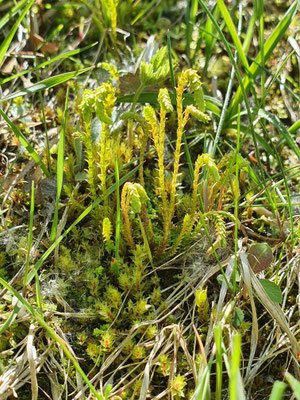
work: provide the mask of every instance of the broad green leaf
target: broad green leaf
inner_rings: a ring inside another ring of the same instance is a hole
[[[264,279],[259,279],[259,281],[265,291],[271,300],[276,303],[281,303],[283,298],[282,292],[281,291],[279,287],[274,283],[268,280]]]
[[[85,68],[81,70],[65,73],[48,78],[21,90],[13,93],[1,99],[0,98],[0,103],[17,97],[31,94],[47,89],[51,88],[67,81],[92,69],[95,67],[91,67]]]
[[[1,66],[3,59],[16,32],[21,22],[33,4],[35,0],[30,0],[28,4],[21,14],[20,15],[10,31],[0,46],[0,66]]]
[[[235,308],[234,312],[233,321],[233,325],[236,329],[237,328],[241,325],[244,320],[244,315],[243,311],[239,308]]]
[[[51,176],[50,175],[47,169],[47,168],[27,139],[20,131],[17,127],[4,112],[0,109],[0,114],[7,123],[8,125],[12,130],[22,145],[25,147],[29,154],[41,168],[47,177]]]
[[[248,260],[251,267],[255,274],[262,271],[269,267],[270,265],[273,261],[273,255],[271,247],[266,243],[254,243],[250,248],[248,252]]]

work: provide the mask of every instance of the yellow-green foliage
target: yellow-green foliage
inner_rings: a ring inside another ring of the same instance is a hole
[[[179,374],[175,376],[175,377],[171,382],[171,389],[172,395],[176,398],[185,397],[185,393],[186,379],[185,377]]]
[[[100,341],[101,347],[104,353],[110,352],[113,350],[115,341],[116,340],[116,336],[114,331],[110,329],[108,329],[103,333]]]
[[[133,360],[140,360],[144,358],[145,356],[145,349],[142,347],[137,345],[133,347],[131,354]]]
[[[173,107],[168,90],[164,88],[160,89],[158,95],[159,115],[151,105],[143,108],[143,116],[133,111],[123,114],[122,119],[137,122],[136,131],[140,136],[132,142],[139,146],[140,158],[139,183],[133,182],[126,182],[122,189],[121,202],[122,220],[121,235],[132,252],[142,240],[148,260],[152,263],[153,256],[157,259],[165,259],[175,254],[182,242],[187,243],[193,237],[193,228],[196,227],[195,233],[200,229],[198,221],[200,209],[198,188],[201,168],[205,167],[207,179],[206,190],[204,197],[205,211],[209,211],[208,206],[212,206],[212,199],[216,197],[214,188],[220,181],[219,168],[209,154],[199,154],[195,164],[192,190],[186,211],[180,206],[182,224],[173,228],[173,218],[177,216],[179,172],[183,132],[190,116],[194,116],[203,123],[209,122],[210,118],[205,112],[205,104],[199,75],[194,70],[188,69],[179,75],[176,91],[177,125],[175,149],[173,163],[173,171],[167,176],[165,169],[165,138],[167,118],[167,114],[173,112]],[[107,189],[107,175],[109,170],[114,171],[114,158],[117,157],[120,168],[124,161],[130,161],[133,149],[121,139],[120,135],[113,135],[110,131],[112,113],[115,102],[115,90],[111,83],[105,83],[95,90],[85,90],[80,107],[84,132],[80,134],[85,147],[88,169],[88,180],[92,196],[95,200],[102,192],[104,200],[103,212],[98,212],[97,216],[103,215],[103,220],[99,221],[102,231],[107,251],[113,250],[114,246],[111,239],[115,210],[113,204],[108,202]],[[152,138],[158,161],[158,181],[154,193],[160,195],[150,207],[156,207],[155,212],[162,217],[156,221],[157,229],[153,230],[153,224],[148,215],[149,198],[144,185],[144,156],[149,136]],[[145,85],[158,80],[166,76],[168,69],[166,62],[162,56],[167,54],[164,48],[157,52],[149,64],[143,63],[140,71]],[[217,240],[214,245],[224,246],[226,237],[224,215],[204,214],[207,218],[213,219],[217,233]],[[183,93],[188,89],[194,94],[194,105],[183,106]],[[92,134],[92,121],[96,116],[101,122],[98,141]],[[124,290],[129,290],[129,282],[127,277],[122,273],[119,283]],[[174,229],[175,238],[166,252]],[[141,283],[136,271],[133,274],[137,283]]]
[[[163,47],[158,50],[152,58],[150,63],[141,62],[140,71],[140,78],[141,82],[144,86],[148,86],[159,83],[165,80],[169,74],[170,69],[168,60],[167,59],[167,51],[168,53],[167,47]]]
[[[207,289],[204,289],[200,288],[195,291],[195,303],[198,309],[200,320],[201,322],[205,322],[209,319],[208,312],[209,307],[207,299]]]
[[[158,368],[158,372],[164,376],[168,376],[170,372],[171,366],[171,362],[169,358],[166,354],[162,354],[159,358],[159,361],[157,362]]]

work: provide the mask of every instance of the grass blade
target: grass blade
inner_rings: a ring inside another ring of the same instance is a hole
[[[22,302],[18,301],[17,302],[15,305],[13,310],[9,316],[6,320],[4,324],[0,327],[0,335],[1,335],[12,325],[16,318],[21,308],[21,303]]]
[[[219,122],[210,154],[211,154],[212,158],[214,158],[215,154],[218,144],[222,130],[224,122],[225,122],[227,110],[230,99],[235,75],[235,71],[234,67],[232,67],[230,76],[225,96],[224,102],[221,113]],[[242,19],[242,10],[240,6],[240,22]],[[241,27],[241,21],[239,24],[238,31],[240,35]],[[235,61],[237,61],[237,54],[235,54]],[[211,21],[210,18],[209,21]]]
[[[63,116],[62,128],[60,133],[60,137],[58,149],[57,168],[57,185],[56,198],[54,214],[50,237],[53,242],[56,238],[57,233],[58,215],[58,209],[60,197],[63,185],[64,163],[65,134],[68,103],[69,93],[69,88],[68,86],[66,95],[65,106]]]
[[[29,9],[30,9],[34,2],[34,0],[30,0],[28,4],[19,17],[8,34],[5,38],[0,47],[0,66],[1,66],[3,59],[16,32],[18,28],[18,27],[27,13]]]
[[[31,193],[30,212],[29,231],[28,235],[27,252],[25,264],[24,284],[24,294],[26,290],[27,274],[28,276],[30,257],[31,249],[32,245],[33,231],[33,227],[34,207],[34,181],[32,181],[31,189]]]
[[[191,4],[190,9],[188,6],[187,8],[187,12],[188,12],[186,20],[186,52],[189,59],[190,57],[190,50],[191,50],[190,46],[191,46],[193,30],[195,25],[197,10],[198,12],[198,0],[191,0]]]
[[[296,358],[298,353],[300,352],[300,346],[297,341],[295,337],[291,331],[287,322],[286,317],[282,310],[277,303],[274,303],[269,297],[264,290],[262,286],[249,265],[246,254],[241,252],[240,256],[243,267],[248,270],[251,278],[251,283],[256,293],[259,300],[265,308],[273,318],[281,329],[285,332],[291,343],[291,347]]]
[[[237,52],[242,63],[245,69],[246,73],[248,73],[249,69],[249,65],[245,54],[242,47],[239,37],[237,33],[234,25],[227,8],[225,5],[223,0],[217,0],[217,3],[221,13],[223,17],[230,34],[235,45]]]
[[[243,391],[243,385],[241,385],[241,380],[239,366],[240,366],[241,352],[241,335],[236,333],[233,337],[233,346],[231,359],[230,366],[229,389],[229,394],[230,400],[241,400],[245,399]]]
[[[45,165],[27,139],[20,131],[17,127],[4,112],[0,109],[0,114],[7,123],[14,133],[20,142],[26,149],[30,155],[41,168],[47,177],[51,176]]]
[[[147,2],[145,5],[139,13],[134,19],[131,23],[131,27],[132,26],[144,16],[147,12],[152,9],[157,1],[158,0],[154,0],[147,5]]]
[[[207,71],[212,55],[213,50],[216,42],[218,38],[215,34],[215,28],[210,18],[207,18],[206,24],[204,29],[200,38],[204,36],[205,44],[205,64],[203,68],[202,75],[202,76],[206,76],[207,75]],[[220,12],[219,8],[216,5],[215,8],[213,12],[213,16],[216,21],[218,21]],[[201,44],[201,40],[199,38],[196,48],[193,60],[199,49]],[[199,34],[201,30],[201,26],[199,29]]]
[[[205,368],[201,375],[194,394],[192,398],[192,400],[208,400],[211,398],[210,393],[210,387],[209,385],[210,381],[210,376],[212,363],[211,359],[208,364]]]
[[[0,29],[2,29],[6,24],[8,22],[13,18],[24,5],[26,5],[26,4],[28,0],[23,0],[18,3],[5,15],[4,15],[0,21]]]
[[[121,221],[120,200],[120,186],[119,173],[119,169],[117,157],[115,159],[115,170],[116,190],[117,201],[116,214],[116,219],[115,240],[115,257],[118,263],[119,260],[119,256],[120,238],[120,229]]]
[[[245,36],[242,48],[244,53],[247,54],[251,44],[253,36],[256,19],[256,13],[254,12],[249,22],[248,28]]]
[[[77,71],[69,72],[61,74],[48,78],[37,83],[33,85],[11,94],[1,99],[0,98],[0,103],[1,103],[14,98],[31,94],[47,89],[51,88],[65,82],[94,68],[94,66],[86,68]]]
[[[216,390],[215,399],[217,400],[221,400],[222,390],[222,329],[220,325],[216,327],[215,326],[214,333],[216,348]]]
[[[25,75],[29,73],[45,67],[57,61],[74,56],[75,55],[83,52],[95,46],[98,42],[96,42],[92,44],[85,47],[66,52],[50,59],[32,68],[23,71],[14,75],[8,77],[4,79],[0,80],[0,85],[2,85],[21,76]]]
[[[295,133],[299,128],[300,130],[300,119],[294,123],[288,130],[289,133],[291,134]]]
[[[276,380],[273,386],[271,394],[269,400],[281,400],[283,396],[283,394],[287,385],[283,382],[277,381]]]
[[[289,372],[286,372],[285,375],[285,379],[287,380],[291,387],[297,400],[300,400],[300,382],[293,377]]]
[[[297,156],[300,161],[300,151],[297,145],[294,141],[289,131],[280,120],[278,117],[271,113],[262,109],[258,110],[258,114],[260,117],[265,119],[273,125],[275,126],[279,133],[281,133],[284,139]]]
[[[281,39],[290,25],[297,11],[299,4],[299,0],[296,0],[289,8],[272,33],[265,43],[263,51],[264,55],[264,61],[266,62]],[[256,61],[252,63],[249,69],[250,76],[255,79],[259,73],[261,69],[259,65],[262,63],[262,56],[261,51],[254,60]],[[238,104],[242,101],[243,94],[242,90],[240,85],[233,99],[229,108],[229,115],[236,112]],[[248,92],[251,86],[251,81],[247,75],[243,81],[243,86],[246,93]]]
[[[66,356],[73,364],[76,370],[77,370],[84,381],[88,386],[90,390],[96,397],[96,399],[103,400],[103,398],[97,391],[83,371],[74,356],[73,356],[64,340],[53,330],[43,318],[43,317],[40,313],[36,311],[28,301],[22,297],[20,293],[18,292],[2,278],[0,276],[0,284],[8,290],[12,295],[16,297],[19,301],[33,317],[48,333],[53,340],[61,347],[64,352]]]
[[[264,46],[264,4],[263,0],[256,0],[256,10],[257,16],[259,23],[259,43],[261,58],[261,63],[264,67],[265,63]],[[266,70],[262,69],[261,74],[261,107],[264,108],[265,102],[266,93],[265,90],[265,71]]]

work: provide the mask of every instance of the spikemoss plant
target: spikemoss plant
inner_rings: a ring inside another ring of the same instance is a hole
[[[113,240],[115,215],[115,199],[109,200],[107,193],[107,174],[114,171],[114,160],[116,156],[123,175],[124,161],[130,161],[133,154],[139,152],[139,182],[126,182],[122,189],[121,202],[122,219],[121,235],[125,243],[121,241],[121,250],[126,257],[126,246],[133,251],[142,242],[147,259],[151,262],[168,259],[176,253],[182,244],[187,245],[200,230],[199,217],[201,202],[205,205],[204,219],[212,221],[216,228],[217,237],[214,246],[225,246],[226,234],[224,219],[230,215],[212,209],[217,195],[216,191],[231,183],[221,170],[225,164],[216,165],[215,161],[207,154],[199,154],[195,162],[191,195],[186,194],[187,210],[180,206],[178,185],[180,176],[181,149],[184,129],[191,116],[206,124],[211,120],[205,112],[205,103],[199,74],[190,69],[179,74],[176,96],[177,124],[175,149],[173,159],[173,171],[169,177],[165,170],[165,155],[168,149],[165,141],[166,125],[168,120],[167,115],[173,112],[173,107],[168,90],[164,88],[160,89],[158,95],[159,115],[152,106],[145,106],[141,115],[133,111],[123,114],[121,118],[137,123],[136,132],[139,136],[135,143],[139,148],[132,148],[130,143],[122,141],[120,132],[112,132],[112,113],[116,98],[116,91],[111,83],[102,84],[98,89],[85,91],[79,108],[81,112],[82,130],[79,134],[84,145],[87,163],[88,182],[91,196],[94,200],[101,194],[103,195],[103,205],[97,216],[107,252],[114,250]],[[141,76],[144,87],[150,82],[165,79],[168,70],[162,59],[165,49],[160,49],[150,63],[141,65]],[[144,171],[145,153],[151,137],[157,156],[157,188],[145,187]],[[187,89],[194,94],[194,104],[183,107],[183,94]],[[181,226],[173,226],[174,221],[177,217],[177,210],[183,213]],[[206,178],[203,187],[203,198],[198,192],[202,184],[200,176],[203,168]],[[121,279],[123,288],[128,287],[127,280],[123,272]],[[154,223],[151,219],[153,212],[160,217]],[[226,165],[231,162],[230,171],[233,172],[233,163],[231,158]],[[159,196],[159,200],[153,196],[156,192]]]
[[[66,189],[67,195],[77,193],[71,202],[73,208],[82,207],[88,199],[95,200],[100,197],[104,200],[95,211],[91,223],[98,229],[94,232],[90,226],[72,231],[75,242],[81,239],[81,246],[75,260],[85,270],[80,275],[86,283],[83,288],[88,292],[83,297],[90,313],[97,316],[88,329],[81,329],[77,336],[78,347],[84,348],[92,362],[98,365],[118,348],[123,356],[137,364],[151,353],[151,347],[144,344],[156,340],[159,327],[153,321],[168,309],[167,295],[163,290],[165,283],[152,267],[168,260],[203,235],[203,220],[209,225],[210,232],[214,237],[213,249],[226,245],[227,234],[225,220],[234,218],[231,214],[223,210],[219,195],[223,187],[230,187],[231,181],[225,171],[229,164],[231,174],[234,158],[229,158],[225,164],[218,164],[207,154],[198,154],[195,159],[192,182],[183,195],[179,186],[183,183],[181,173],[183,133],[190,118],[196,118],[199,124],[209,124],[210,118],[205,112],[205,104],[199,75],[194,70],[186,70],[179,75],[176,96],[177,125],[175,131],[175,149],[170,162],[169,145],[166,141],[166,133],[170,130],[169,117],[176,115],[168,90],[162,87],[158,94],[158,108],[145,106],[142,113],[130,112],[122,114],[122,120],[131,121],[134,136],[131,145],[128,141],[126,126],[113,127],[112,121],[117,89],[110,83],[102,84],[99,89],[85,91],[80,106],[80,131],[78,135],[81,139],[85,155],[87,176],[83,201],[79,200],[80,194]],[[174,398],[187,396],[188,390],[185,375],[174,375],[168,386]],[[199,320],[205,323],[208,318],[208,304],[206,291],[199,289],[196,293],[196,302],[199,312]],[[167,353],[157,356],[155,376],[168,376],[172,367]],[[118,199],[115,191],[109,195],[107,189],[115,183],[115,160],[117,160],[120,179],[126,178],[120,186]],[[140,388],[138,377],[128,388],[131,398],[137,398]],[[177,361],[181,372],[189,369],[184,353],[179,352]],[[183,93],[188,90],[194,95],[194,104],[184,107],[183,102]],[[70,160],[67,173],[74,180],[74,160]],[[138,174],[125,178],[136,165],[140,167]],[[119,242],[119,257],[116,261],[114,252],[117,241]],[[116,239],[116,221],[120,220],[120,233]],[[171,313],[166,321],[173,325],[175,318]],[[62,247],[64,259],[68,261],[70,253],[66,253]],[[179,277],[173,276],[172,281],[177,281]],[[166,164],[172,167],[167,171]],[[134,331],[135,337],[128,333]],[[128,340],[123,339],[128,334]]]

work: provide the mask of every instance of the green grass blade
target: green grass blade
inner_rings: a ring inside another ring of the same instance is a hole
[[[116,156],[115,161],[115,170],[116,190],[117,201],[116,208],[116,219],[115,240],[115,257],[118,263],[119,259],[120,238],[121,214],[120,205],[120,186],[119,171],[118,160]]]
[[[33,232],[33,228],[34,208],[34,181],[32,181],[31,190],[30,212],[29,229],[27,247],[27,251],[25,265],[24,284],[24,290],[26,290],[26,285],[28,272],[29,270],[30,256],[32,244]]]
[[[6,320],[4,324],[0,327],[0,335],[1,335],[12,325],[16,318],[21,308],[21,303],[22,302],[18,301],[17,302],[15,305],[13,310],[9,316]]]
[[[249,22],[244,41],[242,46],[244,54],[247,54],[251,44],[253,37],[254,30],[256,19],[256,13],[254,12]]]
[[[29,0],[23,0],[18,3],[5,15],[4,15],[0,21],[0,30],[5,26],[7,22],[11,20],[18,12],[28,1]]]
[[[3,59],[16,32],[18,28],[18,27],[29,10],[33,4],[35,0],[30,0],[28,4],[21,14],[20,15],[17,20],[8,34],[5,38],[0,47],[0,66],[1,66]]]
[[[153,0],[153,1],[147,4],[146,2],[145,5],[139,13],[134,19],[131,23],[131,25],[133,25],[138,21],[154,6],[157,1],[158,0]]]
[[[206,24],[204,29],[203,32],[201,27],[199,27],[199,32],[202,31],[202,35],[199,37],[204,37],[205,43],[205,64],[203,68],[202,75],[202,76],[206,76],[209,63],[211,59],[214,46],[218,39],[218,38],[215,34],[215,27],[214,27],[210,18],[207,18]],[[213,12],[213,16],[216,21],[218,21],[220,13],[219,7],[215,6],[215,8]],[[198,42],[195,50],[194,59],[201,45],[201,40],[198,40]]]
[[[214,332],[215,341],[216,347],[216,390],[215,399],[217,400],[221,400],[222,396],[222,329],[220,325],[219,325],[215,327]]]
[[[75,226],[79,223],[96,207],[103,201],[103,195],[96,200],[88,207],[83,212],[70,226],[46,251],[38,261],[34,264],[34,270],[30,271],[28,275],[27,284],[34,278],[35,274],[39,269],[43,263],[53,251],[57,246],[68,234]],[[141,165],[138,166],[121,178],[118,185],[122,185],[128,180],[137,172]],[[108,196],[116,190],[116,183],[106,190]]]
[[[211,359],[208,364],[205,368],[201,375],[196,387],[195,392],[192,398],[192,400],[208,400],[211,398],[210,393],[210,386],[209,388],[210,376],[211,368],[212,364]]]
[[[299,0],[296,0],[290,7],[287,11],[265,43],[263,50],[264,54],[264,58],[265,62],[266,62],[281,39],[290,25],[297,11],[299,4]],[[250,75],[254,80],[259,73],[261,69],[259,64],[262,64],[262,56],[261,51],[254,60],[256,61],[252,63],[249,69]],[[237,109],[238,104],[242,101],[243,96],[241,87],[240,85],[233,99],[229,108],[229,114],[235,113]],[[251,86],[251,81],[247,75],[243,81],[243,86],[246,93],[248,92]]]
[[[43,316],[33,308],[31,304],[18,292],[2,278],[0,276],[0,284],[8,290],[12,295],[16,297],[19,301],[26,309],[32,316],[48,333],[53,340],[61,347],[65,354],[68,359],[73,363],[74,367],[78,372],[84,381],[88,386],[90,390],[96,397],[96,399],[103,400],[103,397],[97,391],[83,371],[77,361],[68,348],[67,344],[65,342],[48,324],[43,318]]]
[[[300,119],[294,123],[288,130],[289,133],[291,134],[295,133],[299,128],[300,130]]]
[[[40,311],[41,316],[43,317],[42,299],[42,297],[40,287],[39,277],[37,273],[35,271],[35,280],[36,298],[36,302],[38,307]]]
[[[279,133],[281,133],[285,141],[294,152],[297,156],[300,161],[300,151],[297,145],[294,141],[289,131],[280,120],[277,116],[261,108],[258,112],[258,116],[262,118],[267,120],[269,122],[276,128]]]
[[[236,280],[238,260],[237,256],[238,252],[238,232],[239,228],[238,224],[239,210],[239,171],[240,149],[240,105],[239,110],[237,124],[237,140],[235,158],[236,167],[235,174],[235,183],[234,206],[235,225],[234,238],[235,236],[234,244],[235,248],[234,259],[234,265],[232,278],[233,280],[233,296],[236,292]]]
[[[62,60],[66,58],[69,58],[75,55],[83,52],[95,46],[98,42],[96,42],[92,44],[82,48],[66,52],[50,59],[32,68],[28,69],[16,74],[1,80],[0,81],[0,85],[2,85],[8,82],[21,76],[25,75],[34,71],[45,67],[57,61]]]
[[[188,14],[186,20],[186,52],[188,57],[190,58],[190,50],[191,50],[190,46],[191,46],[193,30],[195,25],[196,20],[196,16],[198,9],[198,0],[191,0],[191,4],[190,8],[187,7]]]
[[[256,0],[256,4],[257,16],[259,23],[259,43],[261,58],[261,65],[265,65],[264,44],[264,7],[263,0]],[[265,71],[266,70],[262,69],[261,74],[261,100],[262,106],[260,107],[264,108],[266,94],[265,93]]]
[[[47,89],[51,88],[65,82],[94,68],[94,66],[86,68],[77,71],[69,72],[61,74],[48,78],[37,83],[33,85],[11,94],[1,99],[0,98],[0,103],[17,97],[31,94]]]
[[[292,389],[297,400],[300,400],[300,382],[293,377],[289,372],[286,372],[285,374],[285,378],[288,382]]]
[[[4,112],[0,109],[0,114],[7,123],[14,133],[20,142],[26,149],[30,155],[41,168],[47,177],[51,176],[50,175],[45,165],[27,139],[20,131],[16,126]]]
[[[239,381],[240,371],[239,371],[241,355],[241,338],[240,334],[235,334],[233,337],[233,344],[231,360],[230,365],[229,388],[229,394],[230,400],[240,400],[244,399],[244,394],[241,398],[241,393],[243,393],[243,389],[244,388],[240,387]]]
[[[246,72],[248,73],[249,69],[249,65],[247,59],[247,58],[244,52],[238,35],[228,10],[226,6],[225,5],[223,0],[217,0],[217,3],[224,20],[228,29],[232,39],[235,45],[237,52]]]
[[[224,102],[221,113],[219,122],[215,136],[212,148],[210,152],[210,153],[213,159],[215,155],[215,154],[219,141],[224,123],[225,121],[227,109],[230,100],[234,79],[235,75],[235,71],[234,68],[232,68],[228,83],[226,92]],[[242,10],[243,9],[240,9],[240,20],[238,30],[239,34],[241,30]],[[237,53],[235,56],[235,60],[237,60]]]
[[[283,382],[277,381],[276,380],[273,386],[269,400],[281,400],[282,398],[287,385]]]
[[[209,17],[213,23],[219,35],[221,40],[225,47],[228,55],[234,68],[241,90],[243,100],[244,100],[248,118],[249,120],[249,130],[251,131],[255,148],[256,155],[259,163],[260,181],[260,186],[264,185],[265,181],[264,177],[265,172],[262,165],[259,155],[259,151],[255,135],[255,132],[253,122],[253,117],[248,100],[247,95],[239,69],[227,40],[226,39],[217,22],[209,10],[207,6],[203,0],[198,0],[201,6]],[[231,116],[227,111],[227,115]]]
[[[67,113],[69,94],[69,88],[68,86],[66,94],[65,106],[63,116],[62,128],[61,129],[58,149],[57,168],[57,185],[56,198],[54,214],[50,238],[53,242],[56,238],[57,233],[58,215],[58,210],[60,197],[63,185],[64,163],[65,134],[66,126]]]

